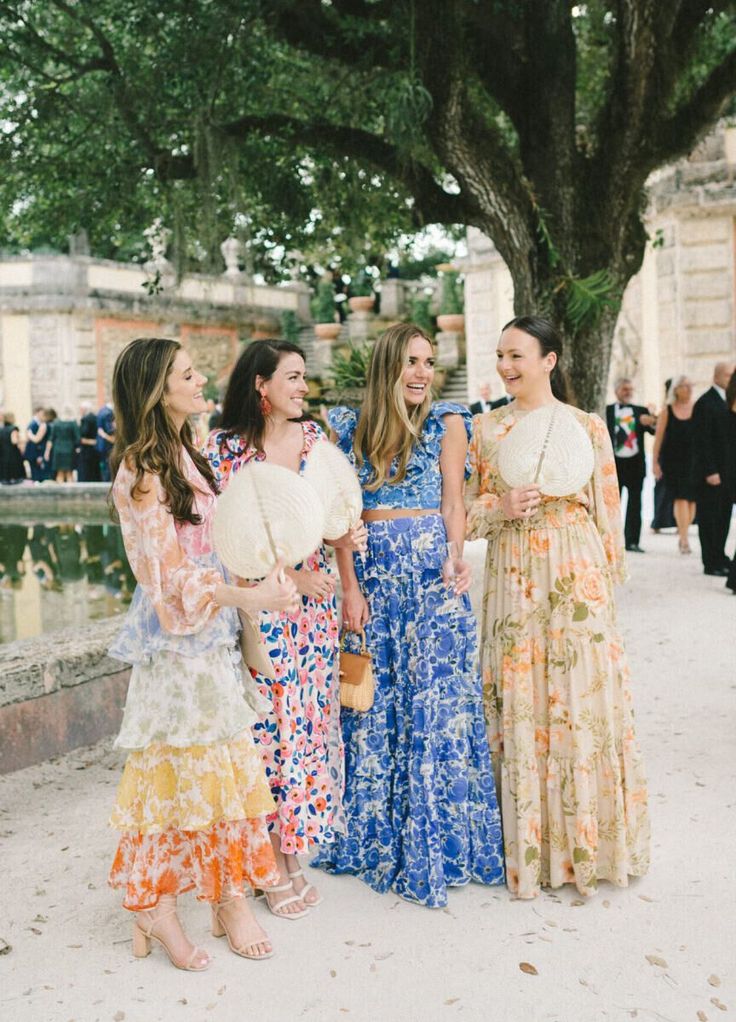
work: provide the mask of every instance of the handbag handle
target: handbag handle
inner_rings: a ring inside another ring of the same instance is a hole
[[[369,656],[367,645],[365,630],[362,628],[357,632],[353,633],[361,636],[361,644],[360,655],[365,656]],[[340,642],[340,651],[345,653],[345,637],[349,629],[343,629]]]

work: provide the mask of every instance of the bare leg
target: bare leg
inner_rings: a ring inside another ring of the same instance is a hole
[[[303,896],[303,900],[306,905],[311,906],[316,905],[321,899],[318,890],[303,876],[297,876],[292,879],[294,887],[295,893],[301,895],[307,889]],[[286,868],[291,875],[301,871],[300,864],[297,855],[285,855]]]
[[[279,887],[288,885],[288,889],[280,892],[270,892],[266,889],[266,896],[272,909],[283,915],[287,915],[306,912],[308,905],[300,899],[279,907],[297,893],[288,875],[289,869],[294,869],[287,864],[288,860],[295,861],[295,856],[285,856],[280,849],[280,836],[276,831],[272,831],[270,836],[279,874]]]
[[[688,535],[688,530],[693,518],[690,502],[683,499],[675,499],[673,506],[673,511],[678,531],[680,553],[690,553],[690,549]]]
[[[148,953],[148,943],[151,938],[156,939],[163,947],[171,961],[178,968],[199,971],[207,967],[210,961],[209,955],[204,951],[195,947],[186,936],[176,912],[177,897],[173,895],[161,895],[155,908],[134,913],[135,922],[134,937],[134,952],[138,958]]]
[[[273,947],[268,936],[257,921],[253,913],[248,898],[243,896],[243,892],[230,885],[226,885],[220,902],[213,906],[213,934],[220,937],[223,931],[227,936],[230,947],[234,952],[255,960],[270,957],[273,952]]]

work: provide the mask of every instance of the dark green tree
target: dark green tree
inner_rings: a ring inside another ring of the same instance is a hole
[[[3,229],[7,244],[54,242],[75,225],[87,226],[96,251],[102,240],[117,254],[136,247],[143,213],[162,215],[216,257],[215,237],[245,221],[253,243],[266,253],[280,244],[303,247],[321,242],[363,257],[373,234],[385,243],[400,230],[432,223],[476,226],[492,238],[512,274],[517,312],[545,311],[555,319],[568,340],[568,364],[581,405],[595,408],[602,400],[619,297],[641,264],[647,240],[641,218],[646,178],[656,168],[686,154],[731,104],[736,90],[736,12],[734,0],[596,0],[578,5],[563,0],[173,0],[165,5],[153,0],[19,0],[0,3],[0,193],[7,210]]]

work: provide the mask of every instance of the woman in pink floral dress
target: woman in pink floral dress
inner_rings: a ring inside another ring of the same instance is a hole
[[[293,585],[272,575],[261,585],[245,589],[228,584],[212,546],[211,529],[217,489],[206,461],[193,446],[188,418],[204,406],[201,390],[206,379],[193,369],[188,353],[174,339],[144,338],[129,343],[117,359],[112,380],[118,430],[111,460],[114,480],[112,491],[128,558],[138,584],[130,610],[109,653],[132,667],[122,726],[115,745],[129,751],[110,823],[122,832],[110,876],[110,885],[124,889],[124,906],[134,914],[133,945],[136,956],[147,955],[151,938],[160,942],[176,967],[197,972],[209,966],[209,955],[189,942],[176,915],[177,896],[194,888],[199,899],[211,903],[213,935],[227,935],[231,949],[246,958],[269,958],[273,949],[243,896],[243,883],[271,886],[279,881],[265,818],[274,806],[249,728],[256,716],[244,697],[242,666],[237,648],[237,607],[252,613],[264,608],[289,610],[297,599]]]
[[[339,632],[335,597],[336,581],[322,546],[294,569],[287,569],[301,597],[297,612],[289,614],[261,614],[261,633],[274,667],[275,681],[256,674],[262,694],[270,700],[272,710],[252,728],[278,809],[269,819],[273,846],[281,873],[281,884],[266,893],[270,910],[285,918],[298,919],[321,900],[314,886],[305,879],[297,857],[315,845],[333,842],[335,833],[344,831],[342,808],[342,754],[335,661]],[[222,490],[234,472],[252,460],[265,460],[302,473],[314,445],[328,440],[317,423],[301,419],[306,392],[304,352],[288,341],[253,341],[242,354],[233,371],[224,403],[221,427],[209,435],[204,452]],[[355,550],[363,541],[365,530],[363,525],[334,543]]]
[[[563,498],[544,496],[535,485],[509,487],[499,471],[499,453],[525,415],[565,397],[557,388],[561,343],[550,323],[536,316],[516,318],[503,330],[497,352],[499,372],[512,399],[511,404],[476,417],[470,451],[472,472],[466,488],[467,537],[488,539],[484,592],[481,661],[490,746],[500,785],[508,886],[519,898],[535,897],[543,884],[554,887],[573,881],[582,895],[592,894],[600,878],[625,887],[629,877],[646,874],[649,862],[649,823],[645,774],[635,737],[628,668],[616,623],[612,583],[625,579],[618,485],[612,451],[605,425],[598,416],[564,405],[582,427],[581,443],[592,445],[593,471],[585,487]]]

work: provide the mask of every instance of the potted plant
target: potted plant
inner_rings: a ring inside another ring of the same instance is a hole
[[[334,392],[330,395],[336,400],[356,404],[360,404],[364,396],[368,369],[372,348],[372,342],[367,342],[360,345],[351,345],[335,354],[330,372],[334,388]]]
[[[361,268],[352,279],[350,285],[350,296],[348,302],[350,308],[352,312],[371,312],[374,306],[375,298],[372,280],[365,268]]]
[[[441,287],[440,311],[437,319],[438,328],[443,332],[464,333],[464,322],[462,288],[457,271],[449,270],[442,273]]]
[[[429,335],[432,336],[434,332],[434,327],[430,310],[431,296],[419,291],[413,293],[410,305],[410,321]]]
[[[323,279],[318,284],[316,293],[311,304],[313,317],[315,321],[314,331],[317,337],[327,340],[335,340],[339,334],[341,327],[340,323],[335,321],[336,313],[334,288],[331,280]]]

